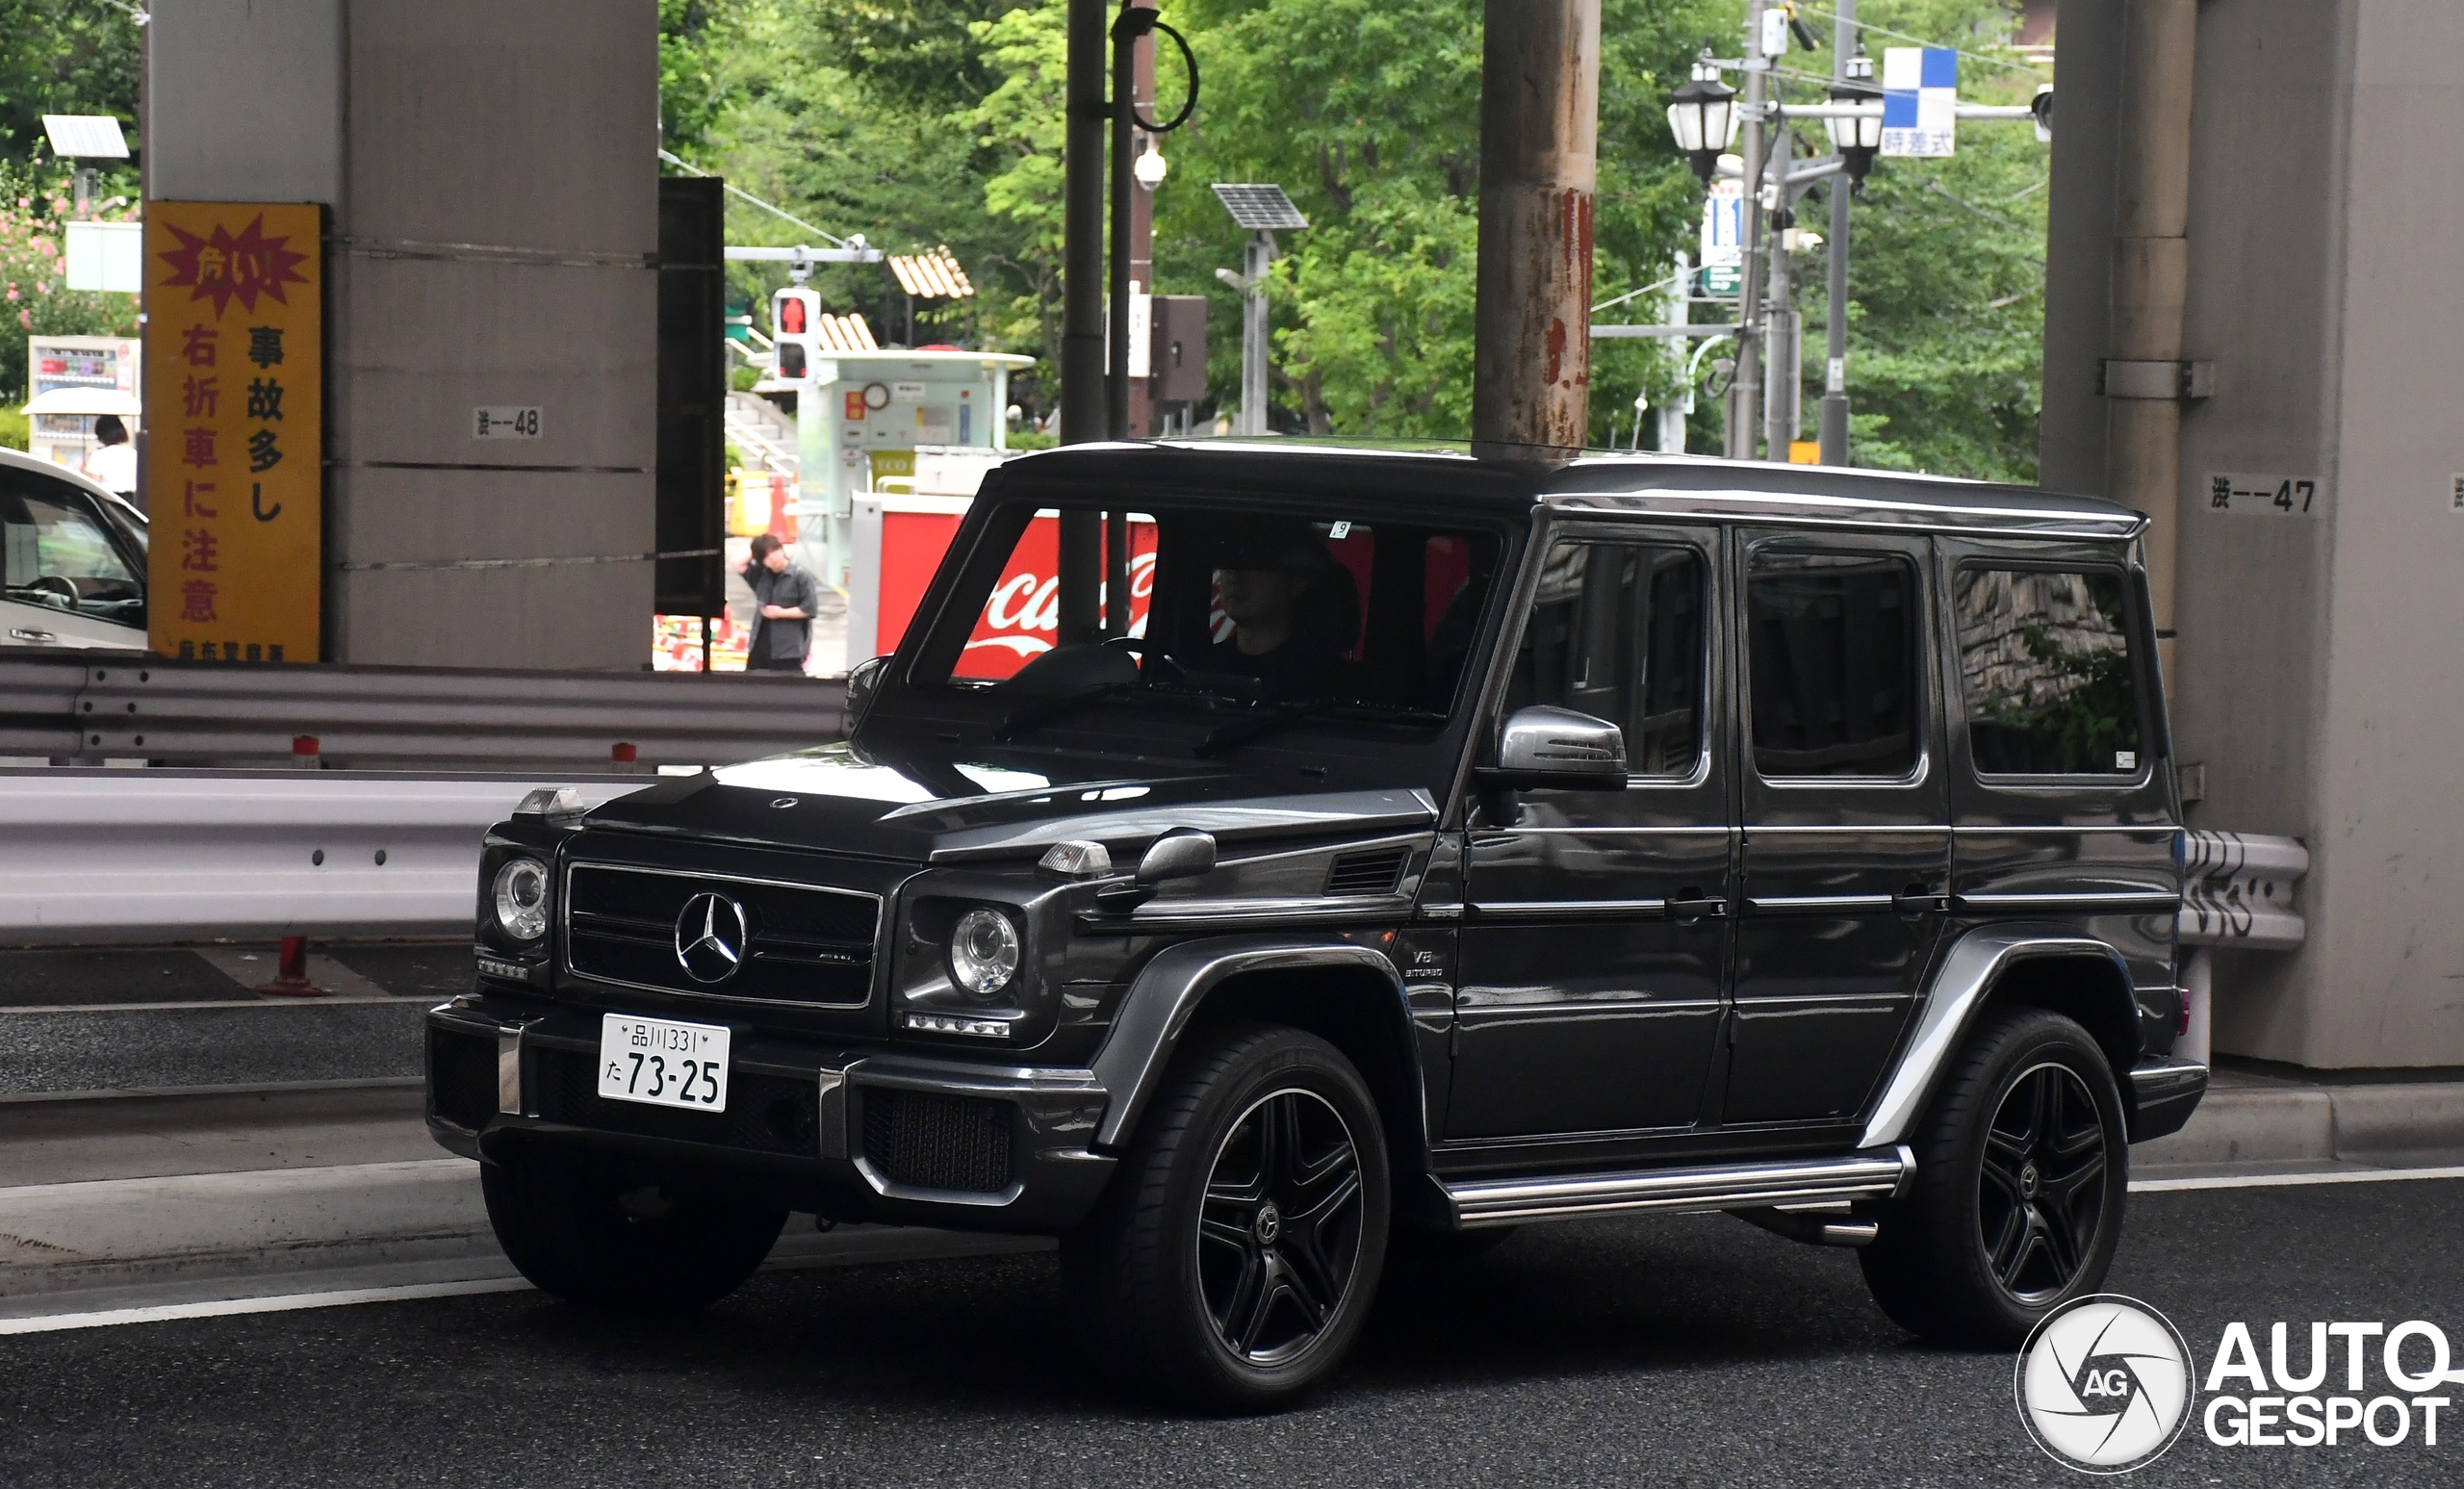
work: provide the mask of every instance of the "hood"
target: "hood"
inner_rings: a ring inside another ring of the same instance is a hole
[[[607,803],[587,814],[589,827],[916,862],[952,863],[1033,860],[1054,842],[1076,838],[1103,842],[1119,860],[1174,826],[1205,830],[1220,841],[1405,831],[1433,825],[1438,812],[1427,792],[1416,787],[1295,791],[1253,775],[1224,772],[1136,778],[1071,779],[957,759],[898,767],[872,759],[840,743],[667,781]]]

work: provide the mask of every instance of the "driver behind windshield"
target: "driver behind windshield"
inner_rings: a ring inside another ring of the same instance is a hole
[[[1210,647],[1211,670],[1255,678],[1266,699],[1278,702],[1313,701],[1333,695],[1345,667],[1343,653],[1359,631],[1359,601],[1350,573],[1335,560],[1306,525],[1276,523],[1232,540],[1220,555],[1213,575],[1218,607],[1232,625],[1232,634]]]

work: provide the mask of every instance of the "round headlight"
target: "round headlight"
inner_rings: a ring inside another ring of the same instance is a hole
[[[1009,986],[1017,972],[1021,951],[1020,937],[1011,918],[996,911],[980,907],[969,911],[959,919],[951,937],[948,958],[952,979],[965,992],[977,998],[990,998]]]
[[[505,863],[496,875],[492,888],[497,921],[505,934],[517,941],[534,941],[544,936],[548,921],[548,875],[545,866],[532,859],[515,859]]]

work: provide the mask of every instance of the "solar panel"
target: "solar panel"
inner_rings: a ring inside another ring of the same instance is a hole
[[[111,116],[78,116],[45,115],[43,120],[55,155],[64,158],[125,159],[130,155],[118,118]]]
[[[1280,186],[1270,184],[1219,184],[1211,188],[1241,228],[1272,230],[1307,228],[1308,223]]]

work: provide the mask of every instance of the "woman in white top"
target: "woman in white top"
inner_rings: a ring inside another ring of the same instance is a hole
[[[96,419],[93,432],[98,443],[84,462],[81,472],[110,491],[127,497],[134,502],[138,482],[137,458],[123,422],[116,415],[105,414]]]

